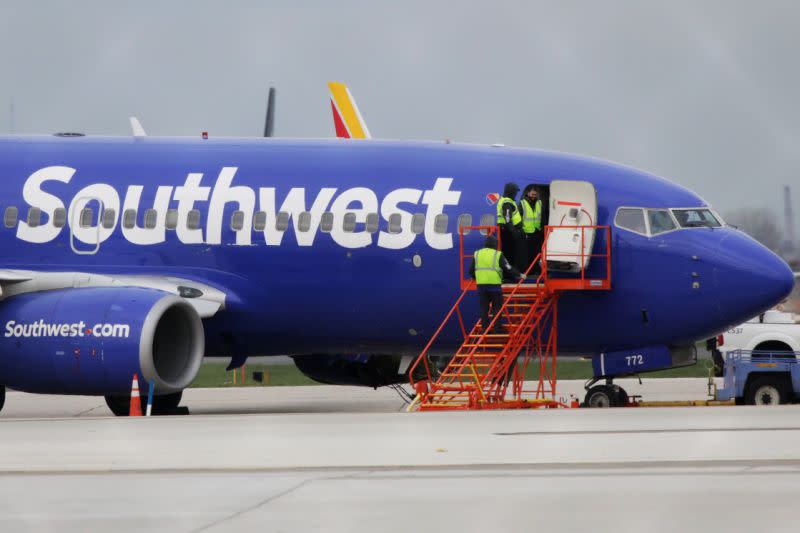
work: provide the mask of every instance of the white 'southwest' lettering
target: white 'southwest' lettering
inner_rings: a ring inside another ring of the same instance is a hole
[[[244,226],[236,232],[236,245],[247,245],[251,244],[252,227],[251,226],[255,202],[255,195],[253,190],[246,186],[237,186],[231,187],[231,183],[236,172],[237,167],[224,167],[220,173],[213,190],[208,210],[208,221],[206,227],[206,244],[220,244],[225,206],[228,202],[238,203],[238,209],[244,212]]]
[[[68,337],[78,337],[91,336],[101,338],[128,338],[130,334],[130,325],[115,323],[99,323],[90,328],[82,321],[71,323],[50,324],[41,319],[31,323],[18,323],[13,320],[6,322],[4,337],[9,338]]]
[[[47,216],[48,223],[31,228],[25,221],[21,221],[17,229],[16,238],[33,243],[43,243],[48,242],[56,238],[61,230],[53,224],[54,211],[59,208],[64,208],[64,203],[57,197],[42,190],[41,186],[43,182],[53,180],[68,184],[76,170],[72,168],[63,166],[51,166],[36,171],[27,179],[23,187],[23,198],[29,205],[41,208],[42,213]]]
[[[435,232],[435,218],[444,212],[446,207],[459,205],[461,191],[451,190],[453,178],[437,178],[431,190],[402,188],[389,191],[381,201],[371,188],[356,187],[339,191],[335,188],[321,187],[313,199],[305,188],[295,187],[289,190],[279,207],[275,187],[261,187],[255,190],[249,186],[233,184],[239,167],[228,166],[221,169],[213,186],[201,186],[204,174],[189,172],[183,185],[174,186],[163,185],[156,188],[152,209],[157,210],[154,227],[146,227],[144,213],[150,206],[142,205],[143,185],[129,185],[122,201],[119,191],[106,182],[87,185],[73,196],[68,209],[67,224],[76,239],[91,244],[108,240],[120,225],[122,235],[128,242],[139,245],[152,245],[166,242],[166,213],[171,207],[177,209],[176,237],[184,244],[223,244],[223,230],[229,228],[230,213],[235,209],[244,214],[244,226],[235,232],[235,245],[253,245],[253,216],[256,210],[266,213],[266,225],[262,233],[267,246],[280,246],[286,233],[276,228],[277,215],[282,212],[287,214],[299,246],[312,246],[317,235],[324,212],[333,213],[333,225],[329,233],[334,242],[345,248],[363,248],[373,244],[386,249],[403,249],[411,245],[418,236],[412,231],[412,214],[415,206],[426,205],[424,239],[430,247],[440,250],[453,248],[452,233]],[[66,166],[49,166],[30,174],[23,187],[23,199],[31,206],[39,207],[48,219],[43,225],[31,226],[21,220],[16,231],[17,239],[33,243],[47,243],[58,237],[63,229],[53,224],[55,209],[64,208],[63,199],[42,189],[48,180],[69,184],[77,170]],[[385,222],[393,215],[400,215],[400,230],[396,234],[381,230],[375,239],[363,226],[369,213],[378,213]],[[93,217],[93,222],[87,227],[80,224],[81,209],[101,202],[103,210],[114,210],[114,219],[108,228],[104,227],[100,217]],[[188,227],[189,214],[196,209],[207,213],[198,226]],[[137,222],[131,228],[122,223],[126,210],[135,210]],[[343,229],[347,213],[355,217],[356,228]],[[299,222],[303,213],[308,213],[308,224]],[[207,209],[200,209],[201,202],[207,202]]]
[[[279,208],[276,211],[275,192],[274,188],[261,187],[259,191],[259,209],[266,213],[266,225],[263,232],[267,245],[276,246],[281,244],[285,231],[277,231],[275,223],[277,212],[287,212],[294,227],[298,245],[303,246],[311,246],[313,242],[321,220],[322,216],[336,191],[336,188],[322,188],[313,203],[310,209],[306,209],[305,188],[292,188]],[[298,220],[301,212],[309,211],[311,217],[308,232],[299,232],[298,227]]]

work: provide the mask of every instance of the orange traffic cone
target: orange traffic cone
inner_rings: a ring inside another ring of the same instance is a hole
[[[132,384],[130,407],[129,416],[142,416],[141,402],[138,382],[138,378],[137,374],[134,374]]]

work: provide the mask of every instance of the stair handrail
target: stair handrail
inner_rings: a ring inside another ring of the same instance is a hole
[[[502,315],[512,298],[527,279],[527,276],[540,258],[542,254],[540,252],[531,263],[508,295],[504,299],[503,305],[494,314],[493,318],[488,325],[483,328],[483,331],[473,347],[465,357],[464,366],[474,361],[474,354],[477,350],[480,344],[485,340],[485,336],[490,332],[501,315]],[[536,280],[537,287],[545,275],[546,265],[542,263],[542,268]],[[462,295],[459,300],[464,297],[462,292]]]
[[[425,371],[429,381],[431,380],[431,374],[427,359],[427,354],[433,344],[452,316],[458,309],[463,298],[471,290],[468,288],[463,290],[439,327],[429,340],[425,347],[409,370],[409,382],[413,388],[417,383],[414,379],[414,372],[423,360]]]
[[[528,274],[542,256],[540,252],[528,267],[523,275],[508,295],[504,297],[503,305],[494,313],[494,317],[487,326],[483,328],[483,332],[465,358],[464,364],[469,364],[469,362],[474,361],[474,355],[478,348],[485,339],[485,337],[493,328],[498,319],[503,313],[513,297],[526,280]],[[543,263],[540,273],[536,280],[537,287],[545,276],[546,264]],[[496,363],[496,361],[486,374],[488,376]],[[511,341],[513,335],[509,334],[507,344]],[[545,284],[544,290],[546,293],[547,289]]]

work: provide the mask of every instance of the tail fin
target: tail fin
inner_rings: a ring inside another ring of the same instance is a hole
[[[342,138],[371,139],[371,135],[367,127],[349,90],[345,84],[337,82],[328,82],[328,86],[331,94],[331,104],[335,128],[337,137]]]

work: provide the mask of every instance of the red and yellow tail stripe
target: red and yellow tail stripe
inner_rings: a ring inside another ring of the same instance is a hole
[[[328,82],[328,86],[331,94],[331,104],[335,128],[337,137],[342,138],[370,139],[371,135],[348,88],[345,84],[337,82]]]

